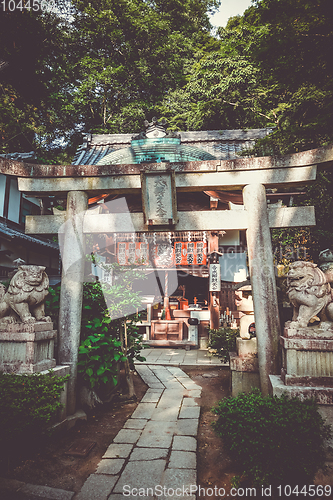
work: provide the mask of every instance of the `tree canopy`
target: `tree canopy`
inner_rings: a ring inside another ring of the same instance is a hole
[[[75,140],[81,130],[102,133],[137,132],[141,130],[143,121],[149,114],[155,114],[154,108],[163,98],[167,91],[183,87],[186,82],[186,76],[201,50],[211,37],[208,13],[219,5],[219,0],[158,0],[149,2],[144,0],[73,0],[71,16],[66,18],[57,12],[18,10],[1,12],[0,23],[0,59],[9,63],[0,74],[2,95],[0,102],[2,118],[0,122],[2,152],[37,149],[45,153],[53,139]]]
[[[54,11],[20,9],[0,11],[0,152],[36,150],[45,163],[67,161],[81,140],[81,132],[104,133],[136,133],[141,131],[143,120],[156,115],[167,120],[173,130],[196,130],[271,127],[273,132],[256,144],[253,154],[268,155],[302,151],[331,143],[333,139],[333,13],[330,0],[254,0],[242,16],[235,16],[215,33],[210,30],[209,14],[220,5],[220,0],[67,0],[71,15],[63,15],[64,0],[55,0],[58,9]],[[333,245],[333,236],[329,226],[333,175],[328,171],[320,174],[318,183],[308,190],[303,203],[320,205],[319,224],[314,234],[318,248],[326,242]],[[54,148],[56,139],[60,146],[58,153]]]
[[[333,95],[332,88],[333,64],[331,55],[333,48],[333,17],[330,0],[255,0],[254,5],[245,11],[244,15],[231,18],[226,27],[218,30],[218,43],[208,49],[198,63],[192,66],[187,85],[179,92],[170,92],[162,107],[169,116],[175,128],[201,129],[274,127],[274,133],[260,145],[259,154],[285,153],[309,149],[332,142],[333,124],[331,119],[333,108]],[[267,148],[262,147],[267,143]]]

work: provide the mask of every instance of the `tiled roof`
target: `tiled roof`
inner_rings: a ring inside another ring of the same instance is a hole
[[[57,243],[33,237],[15,229],[9,227],[4,224],[0,223],[0,236],[2,235],[11,240],[15,240],[16,239],[21,240],[22,244],[26,242],[42,246],[59,251],[59,247]]]
[[[25,153],[18,152],[2,154],[0,154],[0,157],[3,158],[19,161],[30,161],[36,158],[35,152],[33,151]]]
[[[262,138],[271,133],[272,129],[265,128],[263,129],[208,131],[179,132],[182,147],[196,148],[216,159],[225,160],[235,159],[239,157],[239,152],[243,150],[250,150],[254,145],[256,140]],[[113,152],[130,147],[133,138],[133,134],[85,134],[84,139],[84,143],[77,149],[72,165],[94,165],[98,163],[103,163],[103,158]]]

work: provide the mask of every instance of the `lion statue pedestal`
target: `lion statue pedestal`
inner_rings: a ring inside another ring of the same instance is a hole
[[[303,400],[313,398],[317,401],[319,410],[323,417],[331,424],[333,423],[333,324],[330,320],[333,316],[333,297],[332,290],[326,275],[314,263],[299,261],[291,264],[287,277],[288,292],[289,299],[294,308],[293,321],[286,322],[283,334],[280,338],[280,342],[282,349],[282,364],[281,375],[270,375],[273,392],[278,397],[285,393]]]
[[[54,340],[57,336],[50,318],[45,316],[44,309],[44,301],[48,294],[49,280],[44,266],[24,265],[18,268],[7,289],[1,283],[0,290],[0,370],[6,373],[34,373],[55,368],[57,363],[54,357]]]
[[[48,294],[49,280],[44,266],[21,265],[12,279],[7,289],[0,283],[0,371],[7,374],[30,374],[39,373],[46,374],[51,369],[56,376],[61,377],[69,374],[69,365],[57,365],[54,356],[54,343],[58,332],[54,328],[50,318],[45,316],[44,307],[45,298]],[[58,412],[56,425],[61,425],[66,421],[67,411],[67,381],[59,400],[63,406]]]
[[[0,371],[7,373],[15,373],[19,374],[28,373],[35,373],[56,368],[56,362],[54,355],[54,342],[57,332],[53,328],[53,322],[36,322],[32,323],[0,324]]]

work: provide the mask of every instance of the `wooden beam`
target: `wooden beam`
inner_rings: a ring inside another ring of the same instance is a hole
[[[242,189],[245,185],[259,182],[268,187],[277,185],[286,186],[306,183],[316,180],[316,166],[307,166],[305,167],[296,167],[285,169],[268,169],[209,172],[176,172],[175,176],[176,188],[178,192],[188,192],[230,189],[231,190]],[[111,192],[115,194],[137,193],[141,192],[141,184],[140,175],[116,175],[103,177],[63,178],[18,178],[18,189],[31,196],[61,195],[71,191],[85,191],[90,195]]]
[[[177,231],[226,230],[238,230],[247,229],[248,225],[247,214],[245,210],[223,210],[219,211],[208,211],[178,212],[178,223],[171,229]],[[95,215],[88,212],[84,218],[83,229],[84,233],[141,232],[145,232],[149,230],[144,223],[144,218],[143,213],[126,213],[104,214]],[[315,214],[314,207],[310,206],[304,207],[268,208],[269,228],[315,226]],[[65,223],[66,215],[53,216],[26,216],[26,234],[49,234],[62,232],[61,226]],[[154,227],[154,231],[165,231],[169,228],[163,227]]]

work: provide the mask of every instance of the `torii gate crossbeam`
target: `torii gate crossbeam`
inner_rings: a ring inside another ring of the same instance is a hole
[[[27,217],[26,232],[35,234],[56,233],[65,220],[77,220],[65,236],[64,258],[75,259],[83,251],[82,247],[73,245],[74,234],[79,241],[85,232],[121,232],[121,227],[125,229],[122,214],[96,215],[86,214],[88,196],[98,193],[122,194],[140,192],[142,185],[142,174],[172,171],[175,181],[175,188],[178,192],[193,191],[243,189],[245,210],[208,212],[177,212],[172,230],[246,229],[250,269],[257,329],[259,368],[262,392],[266,394],[270,391],[269,374],[278,373],[277,355],[280,330],[270,232],[270,227],[311,226],[315,224],[313,207],[295,207],[276,209],[267,209],[265,187],[303,184],[316,180],[316,165],[327,167],[333,165],[333,146],[328,147],[280,157],[246,158],[229,161],[212,160],[201,162],[189,162],[170,164],[79,166],[31,165],[0,158],[0,173],[18,176],[18,188],[30,196],[42,197],[57,194],[67,196],[67,212],[60,216],[37,216]],[[76,268],[73,275],[62,277],[60,324],[60,362],[71,364],[71,383],[68,393],[69,414],[75,412],[76,365],[82,303],[82,287],[75,285],[83,281],[83,268]],[[159,230],[170,230],[170,227],[147,226],[147,214],[132,214],[131,218],[136,231]]]

